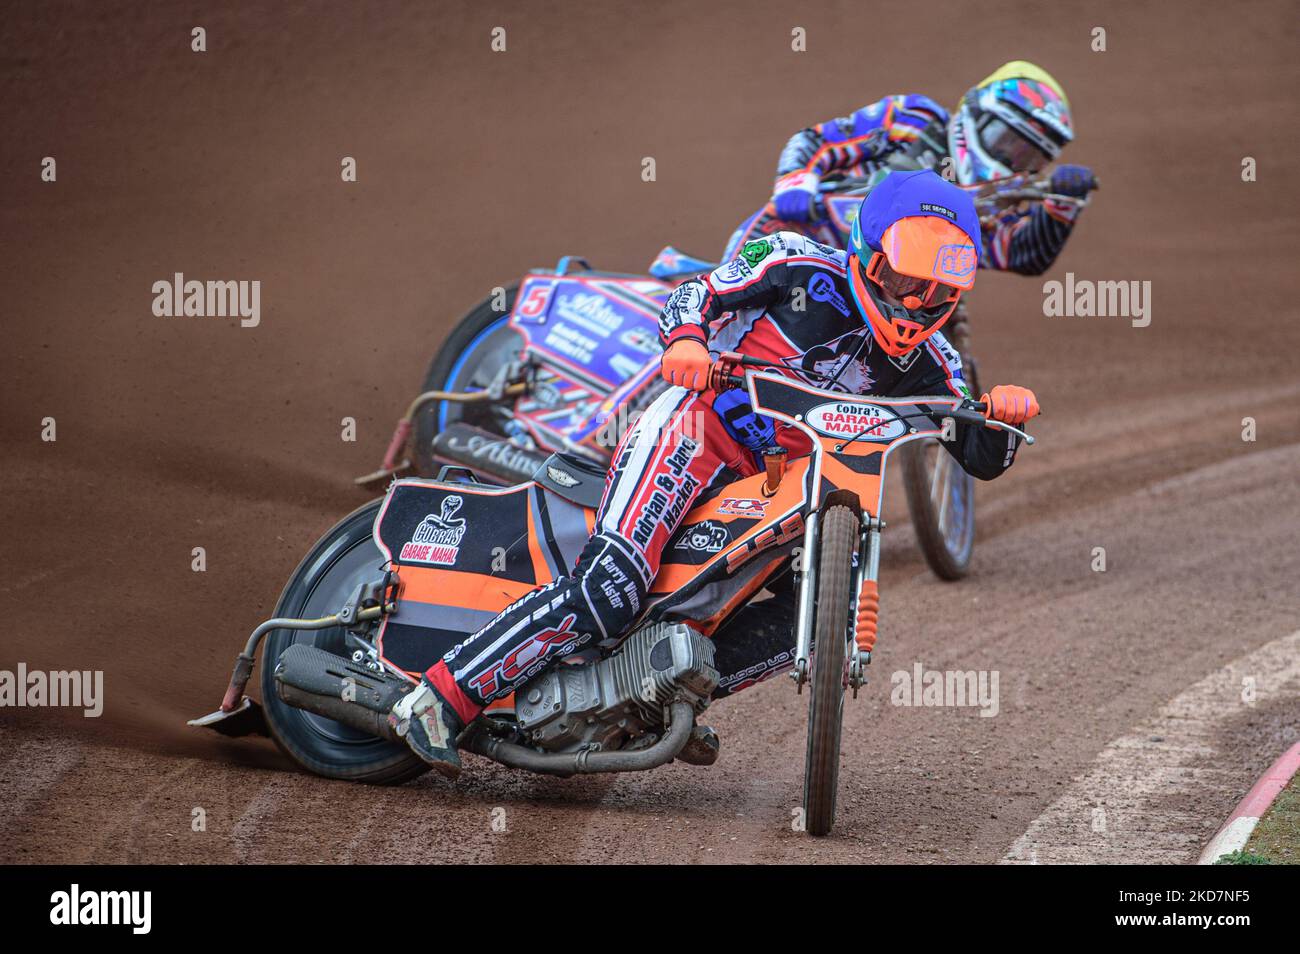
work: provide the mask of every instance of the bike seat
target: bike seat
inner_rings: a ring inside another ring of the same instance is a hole
[[[567,500],[586,508],[596,509],[601,502],[607,470],[606,466],[577,455],[564,452],[555,452],[537,468],[532,478],[537,483]]]

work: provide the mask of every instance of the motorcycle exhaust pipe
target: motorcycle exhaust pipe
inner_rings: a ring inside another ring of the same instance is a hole
[[[415,684],[388,673],[377,673],[360,664],[305,644],[294,644],[281,655],[274,671],[277,694],[286,704],[331,719],[370,735],[396,742],[401,741],[387,721],[388,712]]]
[[[670,762],[680,753],[690,739],[694,724],[694,710],[690,703],[679,701],[671,704],[669,729],[659,741],[644,749],[628,751],[561,753],[546,753],[491,737],[484,733],[476,733],[464,741],[466,749],[508,766],[527,770],[535,773],[568,776],[580,774],[644,771]]]
[[[306,644],[294,644],[281,655],[274,672],[278,697],[287,704],[346,725],[370,735],[395,742],[402,742],[386,719],[392,708],[414,685],[389,673],[377,673],[351,661]],[[671,762],[686,747],[694,727],[694,710],[690,703],[679,701],[670,706],[668,731],[656,743],[644,749],[630,751],[547,753],[492,737],[485,732],[475,731],[462,740],[466,749],[505,765],[537,773],[564,776],[586,774],[643,771]]]

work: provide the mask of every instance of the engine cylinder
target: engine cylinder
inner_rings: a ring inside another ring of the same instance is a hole
[[[714,648],[712,642],[684,623],[661,623],[639,629],[627,637],[614,655],[593,664],[559,664],[516,692],[516,714],[519,726],[533,745],[548,751],[608,750],[649,744],[664,728],[664,710],[676,698],[690,703],[696,714],[704,710],[720,677],[714,666]]]

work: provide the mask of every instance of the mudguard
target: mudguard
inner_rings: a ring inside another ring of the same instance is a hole
[[[374,539],[398,578],[396,611],[385,618],[376,637],[380,656],[398,669],[417,675],[517,599],[571,570],[595,526],[594,511],[577,505],[533,481],[506,488],[422,479],[395,480],[374,523]],[[803,531],[808,460],[797,460],[787,468],[787,476],[774,495],[764,495],[762,473],[730,483],[696,504],[664,549],[659,572],[652,583],[643,622],[689,622],[707,636],[749,600],[790,556]]]
[[[416,479],[395,481],[374,523],[374,540],[398,577],[397,612],[384,619],[376,639],[380,655],[393,666],[411,673],[421,672],[463,639],[483,626],[513,601],[569,571],[590,534],[592,514],[532,482],[504,488]]]

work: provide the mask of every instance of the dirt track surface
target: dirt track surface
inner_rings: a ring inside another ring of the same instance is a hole
[[[1300,322],[1296,313],[1295,22],[1290,3],[1056,10],[1050,27],[1015,5],[938,4],[924,62],[853,14],[862,6],[751,3],[729,7],[446,4],[272,7],[19,4],[0,23],[6,149],[0,159],[5,309],[0,381],[4,539],[0,589],[10,619],[0,639],[0,669],[104,669],[107,707],[99,720],[63,710],[0,710],[0,861],[128,861],[997,861],[1102,750],[1211,672],[1300,628],[1296,538],[1300,531]],[[884,615],[872,686],[848,706],[837,832],[817,842],[790,831],[801,783],[805,703],[782,678],[713,708],[724,757],[710,770],[677,765],[640,777],[559,781],[524,776],[474,758],[454,789],[428,776],[398,789],[366,788],[299,775],[268,742],[220,742],[182,724],[218,703],[234,654],[311,541],[360,501],[349,480],[372,468],[442,334],[490,288],[572,252],[606,268],[641,271],[663,244],[714,255],[733,225],[764,198],[778,148],[793,130],[892,91],[925,91],[947,104],[1002,61],[1022,55],[1046,65],[1069,89],[1081,138],[1067,157],[1094,165],[1104,185],[1050,278],[1151,281],[1152,320],[1041,317],[1041,280],[982,276],[974,305],[983,379],[1031,385],[1047,411],[1013,473],[979,490],[980,534],[972,577],[946,586],[925,571],[895,493],[882,569]],[[1222,773],[1174,778],[1156,808],[1174,813],[1182,842],[1202,842],[1293,734],[1299,718],[1294,682],[1226,716],[1203,757]],[[188,277],[261,280],[262,324],[153,317],[151,284],[180,270]],[[889,674],[914,667],[999,671],[1001,712],[891,706]],[[1130,860],[1193,860],[1196,852],[1136,838]],[[489,52],[489,29],[507,26],[508,53]],[[807,28],[809,53],[788,52],[794,25]],[[207,27],[208,53],[190,53],[189,30]],[[340,182],[341,157],[357,157],[359,182]],[[56,184],[37,177],[45,155],[58,159]],[[1078,836],[1068,824],[1039,831],[1063,844]],[[1241,182],[1242,157],[1258,160],[1259,182]],[[1088,49],[1096,25],[1108,29],[1107,53]],[[358,441],[339,440],[342,417],[357,419]],[[640,181],[643,156],[656,157],[658,181]],[[58,441],[40,441],[42,418],[56,418]],[[207,572],[190,571],[194,546],[207,549]],[[207,832],[190,831],[192,808],[206,810]],[[1242,441],[1242,418],[1256,419],[1258,440]],[[1091,570],[1096,546],[1106,547],[1107,572]],[[1123,788],[1091,797],[1124,804]]]

